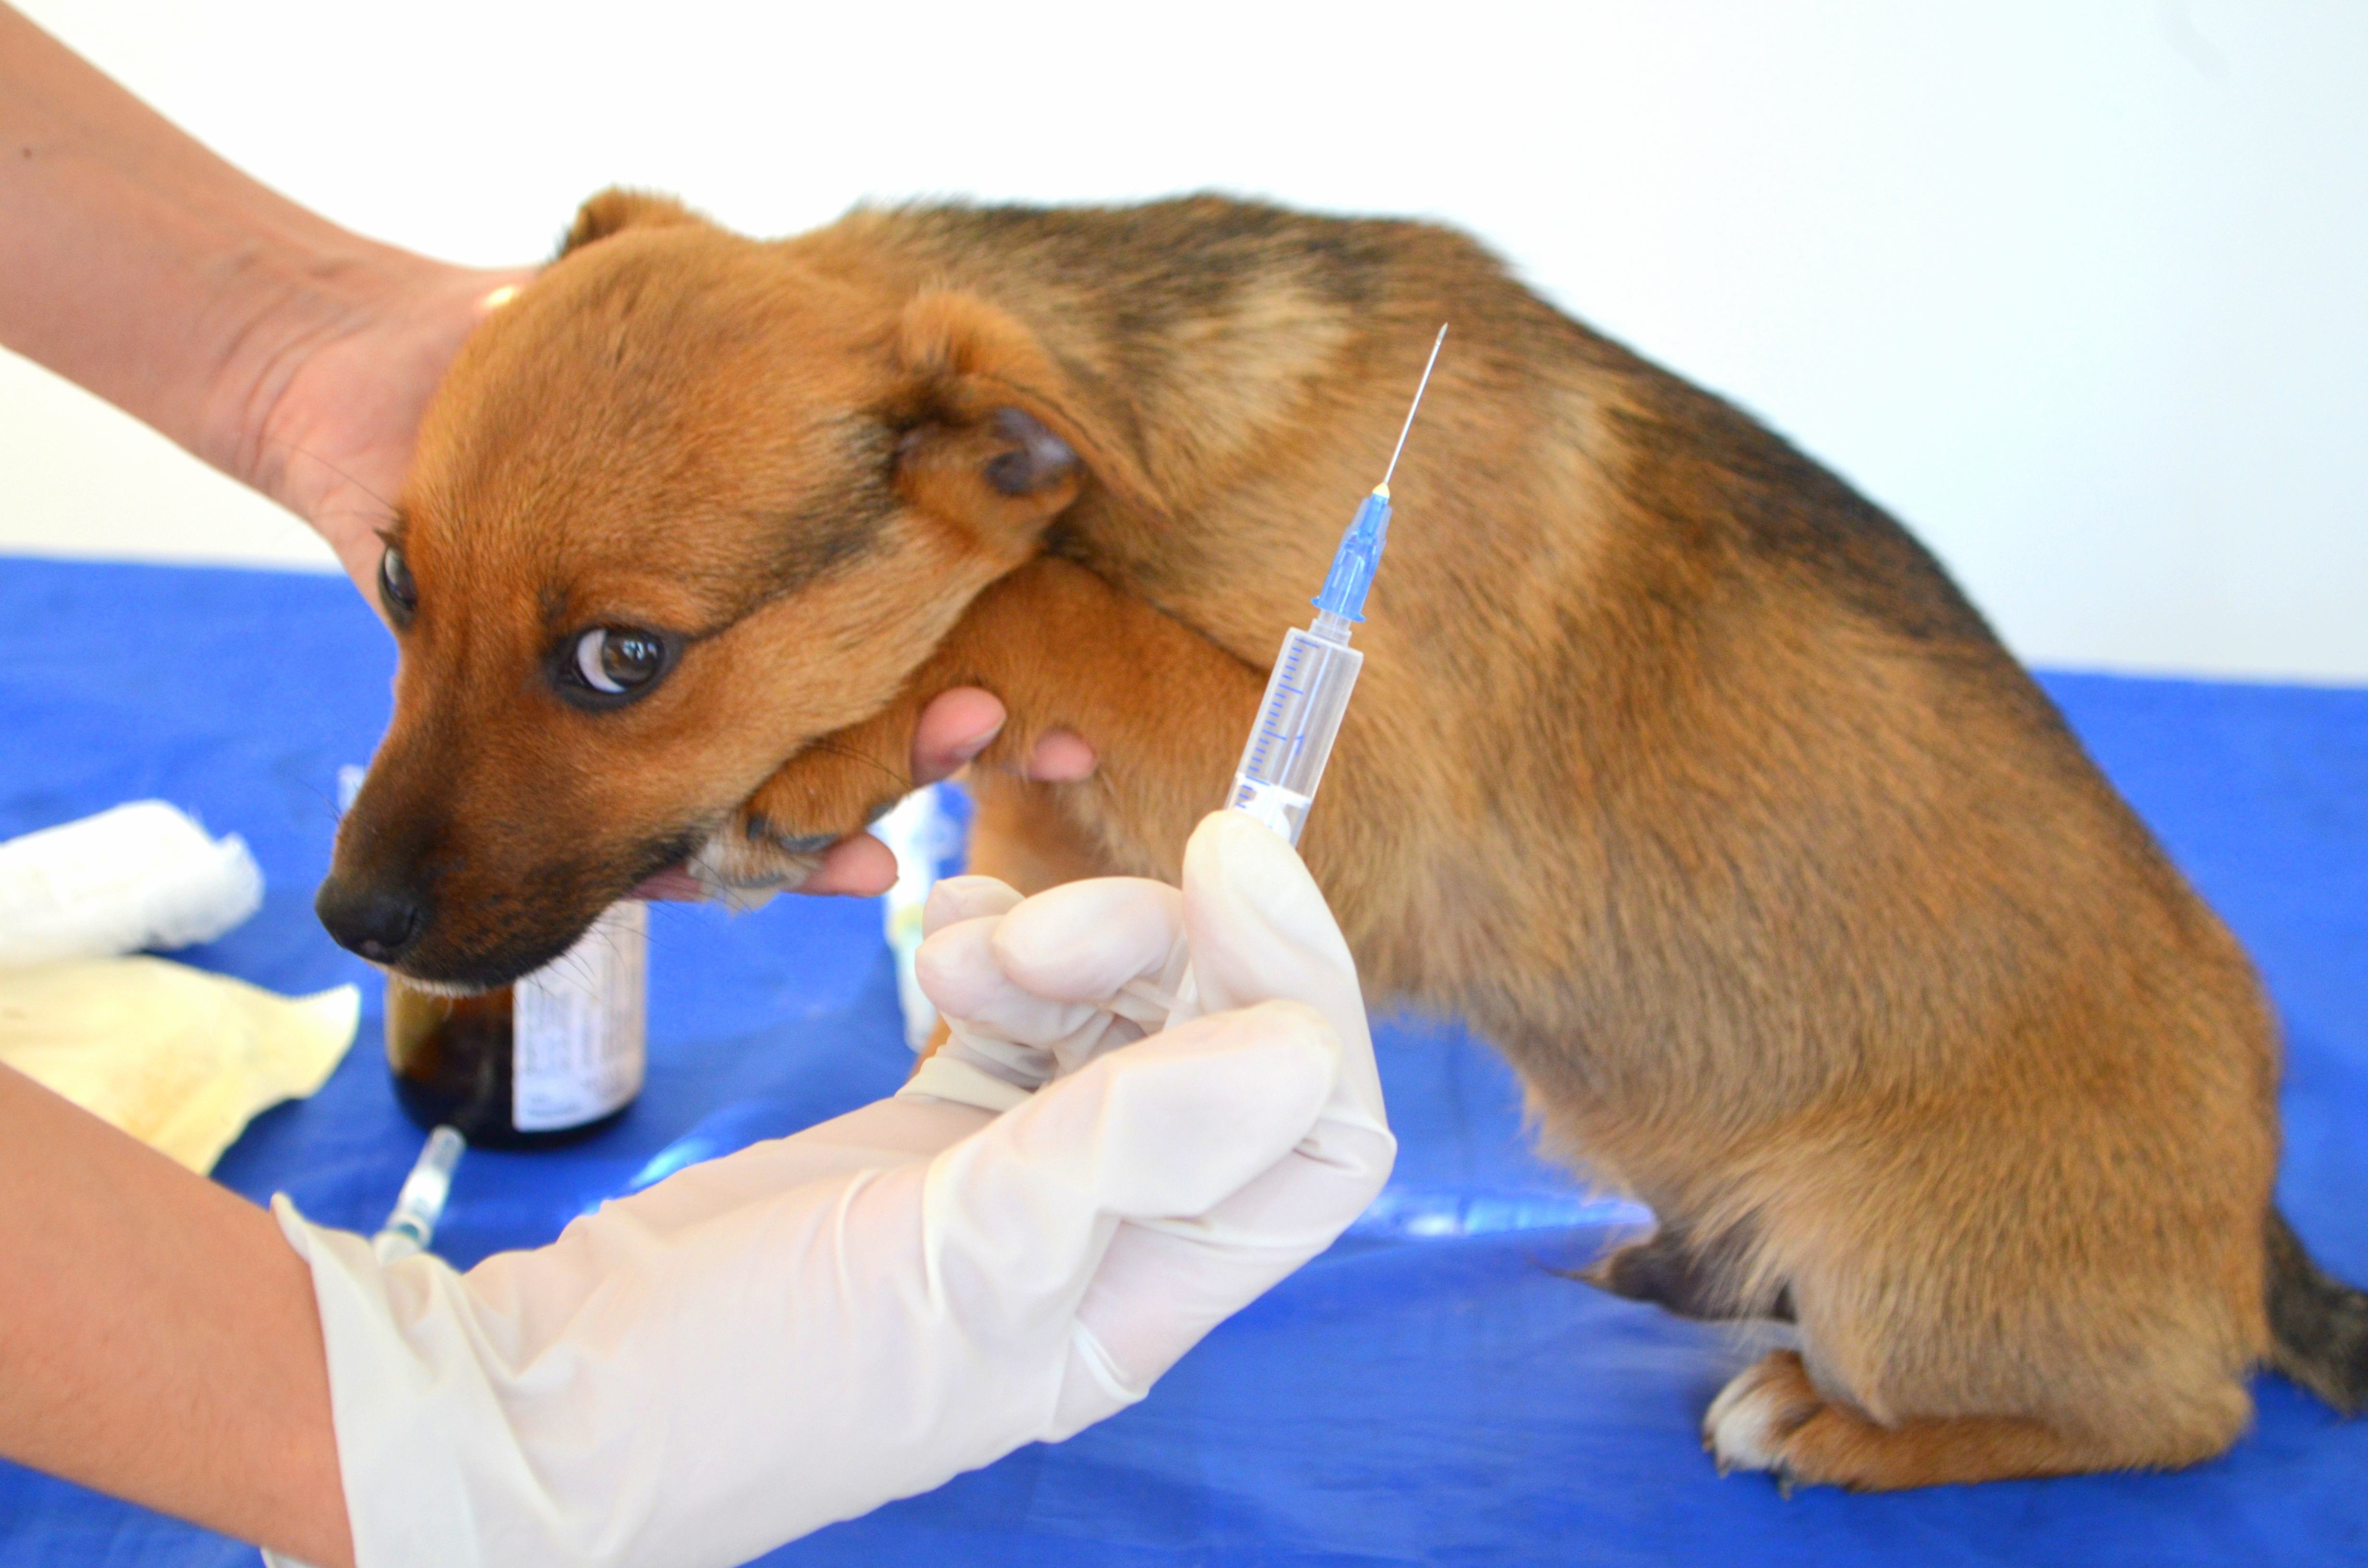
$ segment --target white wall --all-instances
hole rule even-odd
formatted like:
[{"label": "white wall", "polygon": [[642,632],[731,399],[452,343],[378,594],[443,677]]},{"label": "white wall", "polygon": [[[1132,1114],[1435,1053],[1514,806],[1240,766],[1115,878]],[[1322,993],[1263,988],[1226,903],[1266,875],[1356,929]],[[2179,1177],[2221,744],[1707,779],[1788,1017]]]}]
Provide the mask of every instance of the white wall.
[{"label": "white wall", "polygon": [[[1757,411],[1896,511],[1941,553],[2026,657],[2059,665],[2368,679],[2368,7],[2345,0],[1994,0],[1948,6],[1875,0],[1420,6],[1005,4],[337,4],[324,0],[17,0],[29,13],[238,163],[346,223],[413,246],[487,263],[542,256],[578,199],[610,180],[676,189],[734,225],[778,233],[827,220],[858,197],[948,193],[1044,200],[1126,198],[1212,186],[1322,207],[1437,215],[1477,231],[1568,309]],[[314,562],[325,558],[291,522],[19,360],[0,363],[0,548]]]}]

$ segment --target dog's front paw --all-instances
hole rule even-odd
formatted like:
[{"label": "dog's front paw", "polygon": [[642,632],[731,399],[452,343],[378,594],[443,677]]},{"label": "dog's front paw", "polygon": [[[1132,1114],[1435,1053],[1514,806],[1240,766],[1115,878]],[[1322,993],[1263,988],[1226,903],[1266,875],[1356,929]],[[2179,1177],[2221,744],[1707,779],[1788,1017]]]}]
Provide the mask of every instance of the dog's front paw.
[{"label": "dog's front paw", "polygon": [[840,835],[826,832],[798,834],[784,832],[761,812],[746,805],[694,851],[684,867],[710,899],[739,913],[760,907],[779,892],[800,888],[821,866],[825,850]]},{"label": "dog's front paw", "polygon": [[797,889],[814,874],[831,844],[872,824],[910,790],[909,780],[870,754],[871,749],[833,737],[812,744],[777,770],[691,857],[686,868],[712,897],[738,909],[757,907],[778,892]]},{"label": "dog's front paw", "polygon": [[1825,1403],[1810,1381],[1798,1353],[1781,1349],[1763,1358],[1733,1379],[1711,1404],[1702,1423],[1703,1446],[1713,1453],[1722,1475],[1736,1470],[1768,1471],[1788,1491],[1795,1481],[1813,1481],[1821,1478],[1802,1473],[1788,1450],[1790,1440],[1823,1409]]}]

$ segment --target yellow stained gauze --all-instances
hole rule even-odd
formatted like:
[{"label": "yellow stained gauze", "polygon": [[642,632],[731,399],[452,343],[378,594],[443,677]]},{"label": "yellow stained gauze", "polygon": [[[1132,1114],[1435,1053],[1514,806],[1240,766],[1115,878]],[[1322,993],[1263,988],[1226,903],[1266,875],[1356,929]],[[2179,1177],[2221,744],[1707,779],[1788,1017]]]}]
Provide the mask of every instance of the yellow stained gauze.
[{"label": "yellow stained gauze", "polygon": [[203,1175],[257,1113],[287,1098],[310,1096],[325,1082],[356,1037],[360,1005],[359,989],[351,984],[302,998],[287,998],[236,980],[148,956],[0,968],[0,1062]]}]

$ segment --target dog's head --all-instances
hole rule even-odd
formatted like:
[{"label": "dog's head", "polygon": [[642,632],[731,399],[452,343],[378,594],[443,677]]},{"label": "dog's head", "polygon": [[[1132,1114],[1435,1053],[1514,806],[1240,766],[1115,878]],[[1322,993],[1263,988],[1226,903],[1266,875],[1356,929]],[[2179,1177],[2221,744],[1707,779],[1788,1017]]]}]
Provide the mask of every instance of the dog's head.
[{"label": "dog's head", "polygon": [[429,408],[388,542],[379,589],[400,645],[393,720],[342,829],[316,908],[339,942],[412,978],[460,988],[502,984],[561,954],[607,905],[702,843],[790,755],[882,707],[982,587],[1033,553],[1047,525],[1089,484],[1139,488],[1139,473],[1038,338],[1008,315],[968,294],[884,285],[797,247],[752,243],[658,199],[609,191],[582,210],[558,261],[472,335]]}]

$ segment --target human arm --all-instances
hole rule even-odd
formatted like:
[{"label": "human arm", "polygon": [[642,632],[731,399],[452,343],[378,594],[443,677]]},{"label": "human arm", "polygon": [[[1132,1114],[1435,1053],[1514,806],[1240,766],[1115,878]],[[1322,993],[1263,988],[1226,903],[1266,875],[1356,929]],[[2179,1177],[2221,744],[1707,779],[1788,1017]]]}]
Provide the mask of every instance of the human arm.
[{"label": "human arm", "polygon": [[[351,1562],[317,1311],[309,1275],[265,1211],[164,1157],[13,1071],[0,1066],[0,1455],[330,1568]],[[960,765],[963,733],[992,736],[1002,712],[983,692],[947,697],[953,743],[913,758],[916,773],[936,778]],[[894,877],[893,858],[868,835],[845,846],[841,873],[856,883]]]},{"label": "human arm", "polygon": [[264,1210],[172,1162],[11,1070],[0,1066],[0,1455],[245,1540],[265,1542],[324,1568],[347,1568],[352,1553],[331,1421],[330,1392],[311,1278]]},{"label": "human arm", "polygon": [[529,274],[455,267],[356,235],[273,192],[222,160],[12,9],[0,6],[0,342],[135,415],[196,455],[294,511],[324,537],[370,601],[384,526],[422,410],[460,344],[499,290]]},{"label": "human arm", "polygon": [[[319,1568],[343,1568],[351,1561],[320,1326],[310,1276],[266,1211],[170,1161],[13,1071],[0,1066],[0,1456],[289,1553]],[[985,693],[949,693],[945,716],[955,740],[913,760],[922,777],[939,777],[961,764],[964,732],[991,737],[1002,712]],[[837,851],[839,874],[856,886],[894,877],[893,858],[866,835]]]},{"label": "human arm", "polygon": [[1074,1032],[1112,976],[1168,968],[1187,928],[1202,994],[1228,1009],[1112,1049],[1032,1094],[978,1074],[940,1070],[839,1120],[694,1168],[575,1222],[552,1247],[494,1258],[464,1277],[425,1256],[379,1267],[359,1240],[282,1217],[313,1264],[326,1331],[340,1447],[361,1568],[397,1562],[731,1564],[828,1522],[930,1487],[1031,1440],[1058,1440],[1132,1403],[1214,1324],[1331,1241],[1382,1185],[1392,1152],[1348,949],[1295,855],[1252,822],[1221,813],[1195,835],[1183,897],[1146,882],[1080,883],[1013,909],[1010,892],[953,913],[969,964],[939,1001],[985,1008],[977,1027],[1019,1048],[1045,1019]]},{"label": "human arm", "polygon": [[[1185,893],[1125,880],[1072,885],[1024,904],[1000,885],[968,878],[933,900],[929,981],[970,1042],[1091,1062],[1037,1094],[936,1071],[903,1094],[801,1134],[694,1168],[575,1224],[552,1247],[499,1256],[464,1277],[427,1256],[381,1268],[359,1237],[285,1221],[312,1262],[309,1277],[264,1214],[3,1069],[0,1077],[0,1453],[328,1567],[416,1560],[385,1545],[427,1548],[433,1562],[622,1560],[661,1540],[666,1562],[723,1562],[987,1461],[1030,1437],[1057,1438],[1132,1402],[1211,1327],[1329,1242],[1381,1186],[1391,1154],[1352,963],[1304,867],[1247,819],[1220,813],[1194,837]],[[1188,935],[1203,998],[1228,1010],[1146,1040],[1120,994],[1173,969]],[[466,1521],[507,1521],[490,1551]]]}]

